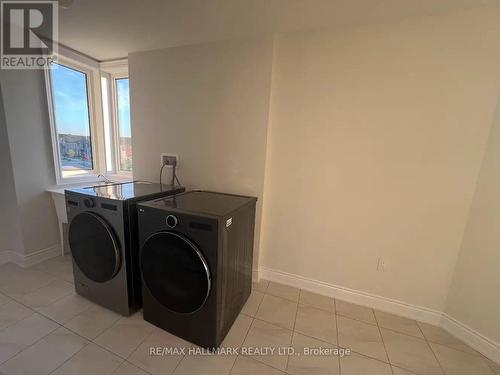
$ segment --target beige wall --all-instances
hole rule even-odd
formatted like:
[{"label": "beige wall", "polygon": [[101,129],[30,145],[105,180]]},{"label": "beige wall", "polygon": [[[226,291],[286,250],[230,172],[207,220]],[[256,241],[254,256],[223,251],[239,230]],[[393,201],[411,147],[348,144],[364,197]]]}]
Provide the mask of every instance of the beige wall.
[{"label": "beige wall", "polygon": [[0,189],[0,263],[10,260],[10,252],[23,253],[23,246],[20,221],[17,206],[17,200],[15,186],[14,182],[6,122],[2,96],[0,91],[0,174],[1,178]]},{"label": "beige wall", "polygon": [[496,115],[494,119],[488,145],[477,184],[476,190],[466,229],[449,296],[446,312],[456,319],[487,337],[500,343],[500,300],[499,296],[500,278],[500,96],[496,96],[499,98]]},{"label": "beige wall", "polygon": [[[500,79],[500,12],[497,8],[408,20],[389,24],[364,27],[340,33],[320,32],[282,35],[276,39],[273,71],[271,116],[266,169],[261,251],[261,266],[359,290],[443,311],[495,108]],[[376,271],[379,256],[387,261],[387,270],[382,273]]]},{"label": "beige wall", "polygon": [[[178,174],[181,182],[188,187],[258,196],[257,233],[258,238],[263,187],[271,71],[272,39],[249,40],[198,45],[135,53],[129,55],[130,88],[133,132],[134,178],[159,181],[160,153],[165,152],[178,154],[180,159]],[[169,181],[169,174],[165,172],[164,181]]]},{"label": "beige wall", "polygon": [[[268,40],[233,41],[133,53],[129,56],[133,131],[134,173],[138,179],[158,180],[160,152],[180,154],[179,176],[186,186],[258,195],[263,204],[260,266],[391,298],[440,311],[444,310],[496,107],[500,77],[500,7],[491,8],[362,27],[341,32],[317,32],[284,34],[275,38],[274,45]],[[460,292],[468,271],[459,271],[468,254],[463,250],[453,288]],[[449,310],[474,324],[476,318],[466,311],[456,312],[460,299],[450,296]],[[388,263],[385,272],[376,271],[379,257]]]},{"label": "beige wall", "polygon": [[9,71],[1,70],[0,75],[1,85],[12,167],[12,175],[17,201],[17,206],[23,241],[23,251],[25,256],[59,244],[59,238],[56,213],[50,195],[44,190],[55,183],[52,150],[44,76],[43,71],[27,70]]}]

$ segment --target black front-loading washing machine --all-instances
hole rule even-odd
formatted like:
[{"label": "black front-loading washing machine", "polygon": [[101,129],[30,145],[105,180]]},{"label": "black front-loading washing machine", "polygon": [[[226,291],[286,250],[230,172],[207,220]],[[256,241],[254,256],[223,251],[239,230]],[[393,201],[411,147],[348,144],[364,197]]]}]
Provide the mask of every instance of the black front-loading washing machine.
[{"label": "black front-loading washing machine", "polygon": [[68,239],[73,261],[73,268],[75,287],[77,293],[98,304],[124,315],[129,315],[141,307],[141,293],[139,263],[139,248],[137,230],[137,202],[184,192],[185,188],[134,181],[136,182],[116,183],[65,190],[65,196],[69,227]]},{"label": "black front-loading washing machine", "polygon": [[206,348],[215,348],[220,345],[249,296],[251,289],[256,198],[243,196],[202,191],[193,191],[174,196],[138,204],[138,219],[143,297],[143,314],[145,320],[184,339]]}]

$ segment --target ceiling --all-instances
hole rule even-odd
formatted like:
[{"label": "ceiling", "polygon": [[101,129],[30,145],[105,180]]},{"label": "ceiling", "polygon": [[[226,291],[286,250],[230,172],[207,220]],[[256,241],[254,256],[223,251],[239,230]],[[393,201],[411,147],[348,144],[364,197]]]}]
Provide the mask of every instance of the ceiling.
[{"label": "ceiling", "polygon": [[132,0],[74,0],[72,5],[67,9],[60,8],[60,23],[59,42],[64,45],[101,61],[125,57],[131,52],[270,33],[322,29],[336,29],[355,26],[375,22],[381,22],[416,16],[463,9],[471,7],[493,4],[499,4],[500,0],[148,0],[144,1]]}]

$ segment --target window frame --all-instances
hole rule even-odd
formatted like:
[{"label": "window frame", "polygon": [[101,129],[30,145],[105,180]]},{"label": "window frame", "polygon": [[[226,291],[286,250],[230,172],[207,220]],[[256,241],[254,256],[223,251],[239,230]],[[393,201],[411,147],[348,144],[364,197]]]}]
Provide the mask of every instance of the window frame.
[{"label": "window frame", "polygon": [[[46,68],[44,72],[53,155],[56,185],[65,185],[95,182],[99,181],[99,174],[116,181],[128,181],[133,179],[132,171],[120,171],[119,156],[119,148],[117,153],[118,116],[116,111],[117,107],[114,103],[116,88],[112,88],[115,84],[115,78],[128,78],[128,59],[124,59],[106,62],[100,62],[60,45],[59,51],[54,62],[86,74],[87,92],[87,99],[89,114],[89,122],[92,152],[93,169],[84,174],[66,177],[63,176],[62,164],[60,156],[60,146],[58,140],[52,84],[52,75],[50,66]],[[104,123],[105,110],[109,118],[110,136],[111,170],[108,172],[106,150],[106,133]],[[105,77],[108,81],[106,93],[103,91],[101,79]],[[103,94],[108,98],[108,108],[104,108],[103,101]]]},{"label": "window frame", "polygon": [[117,101],[116,79],[129,78],[128,63],[127,59],[105,62],[100,63],[100,76],[106,78],[108,83],[106,95],[108,96],[109,116],[111,138],[110,141],[112,149],[111,151],[112,157],[113,171],[110,175],[111,177],[126,178],[133,179],[133,171],[120,170],[119,130]]},{"label": "window frame", "polygon": [[98,116],[100,112],[97,104],[96,97],[99,93],[96,90],[95,80],[96,72],[96,67],[68,57],[58,56],[55,63],[80,72],[86,75],[87,99],[87,103],[89,114],[89,129],[91,141],[92,153],[92,169],[85,174],[68,177],[64,177],[62,166],[60,148],[58,137],[58,130],[56,122],[52,81],[52,67],[45,68],[45,77],[51,135],[56,181],[57,185],[73,182],[83,182],[96,180],[101,170],[101,150],[103,146],[100,142],[101,137],[99,136],[101,123]]},{"label": "window frame", "polygon": [[[110,103],[111,107],[112,116],[110,116],[113,135],[113,141],[114,159],[115,173],[125,176],[132,176],[133,171],[122,170],[121,167],[120,142],[119,122],[118,103],[117,80],[122,79],[129,79],[128,72],[118,72],[110,75],[111,84],[109,85],[111,90],[111,95],[112,99]],[[132,154],[132,160],[133,158],[133,152]]]}]

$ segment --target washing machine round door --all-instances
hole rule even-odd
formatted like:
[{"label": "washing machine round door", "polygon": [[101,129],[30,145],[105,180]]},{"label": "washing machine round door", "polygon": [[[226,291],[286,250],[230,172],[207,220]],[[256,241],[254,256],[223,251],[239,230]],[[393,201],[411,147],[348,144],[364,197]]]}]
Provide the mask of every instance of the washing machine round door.
[{"label": "washing machine round door", "polygon": [[76,215],[70,223],[69,232],[69,243],[72,255],[75,262],[78,267],[86,277],[93,281],[102,283],[111,280],[119,270],[121,262],[121,256],[120,249],[113,230],[103,218],[91,212],[83,212]]},{"label": "washing machine round door", "polygon": [[173,312],[182,313],[192,313],[200,309],[207,300],[211,286],[211,279],[208,265],[199,249],[187,237],[171,232],[159,232],[149,237],[145,242],[141,250],[141,271],[146,286],[154,297],[163,305]]}]

